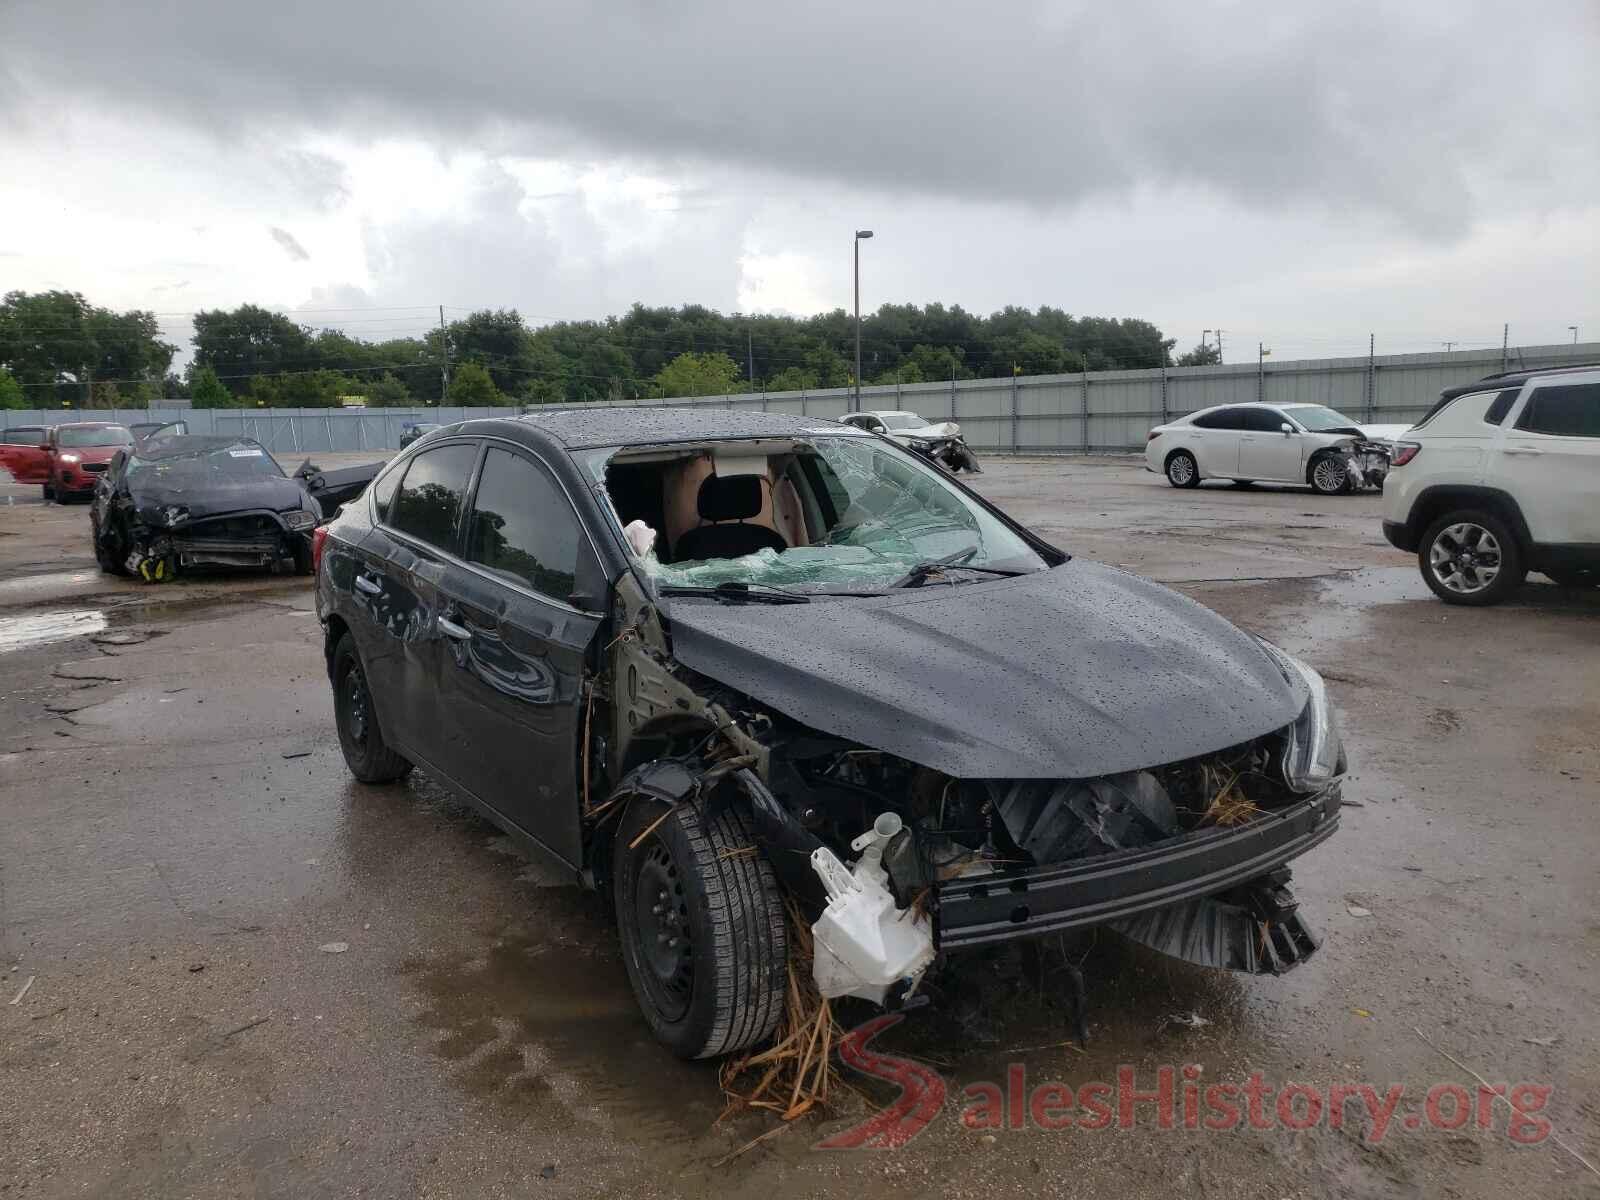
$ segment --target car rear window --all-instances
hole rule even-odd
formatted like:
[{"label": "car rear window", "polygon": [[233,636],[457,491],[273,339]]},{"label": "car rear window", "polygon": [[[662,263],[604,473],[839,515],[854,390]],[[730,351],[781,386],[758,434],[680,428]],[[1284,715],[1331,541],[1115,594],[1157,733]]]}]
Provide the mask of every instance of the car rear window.
[{"label": "car rear window", "polygon": [[387,522],[396,529],[440,549],[449,550],[453,547],[456,522],[477,452],[477,445],[469,443],[454,443],[423,452],[411,460],[399,490],[392,503]]},{"label": "car rear window", "polygon": [[1580,437],[1600,437],[1600,383],[1545,386],[1533,389],[1517,423],[1516,430],[1557,436]]}]

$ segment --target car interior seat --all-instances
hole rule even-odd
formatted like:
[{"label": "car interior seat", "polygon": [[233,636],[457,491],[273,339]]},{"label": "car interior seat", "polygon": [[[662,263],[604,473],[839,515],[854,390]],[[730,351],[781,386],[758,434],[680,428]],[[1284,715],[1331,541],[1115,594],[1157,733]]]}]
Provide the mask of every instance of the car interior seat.
[{"label": "car interior seat", "polygon": [[680,561],[713,558],[734,558],[768,548],[781,552],[789,547],[783,535],[767,525],[750,523],[750,518],[759,516],[765,506],[763,479],[758,475],[712,476],[706,476],[700,485],[696,501],[699,517],[707,523],[685,531],[676,543],[675,558]]}]

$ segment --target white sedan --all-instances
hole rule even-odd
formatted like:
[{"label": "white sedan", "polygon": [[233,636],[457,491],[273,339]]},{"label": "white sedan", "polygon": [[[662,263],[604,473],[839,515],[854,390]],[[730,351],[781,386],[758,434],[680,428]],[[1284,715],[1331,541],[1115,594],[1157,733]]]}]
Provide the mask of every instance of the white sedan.
[{"label": "white sedan", "polygon": [[1147,469],[1165,475],[1173,487],[1192,488],[1208,477],[1246,484],[1258,481],[1308,485],[1325,494],[1346,492],[1366,480],[1380,485],[1387,470],[1388,444],[1410,427],[1405,425],[1362,425],[1322,405],[1246,403],[1206,408],[1150,430],[1145,451]]}]

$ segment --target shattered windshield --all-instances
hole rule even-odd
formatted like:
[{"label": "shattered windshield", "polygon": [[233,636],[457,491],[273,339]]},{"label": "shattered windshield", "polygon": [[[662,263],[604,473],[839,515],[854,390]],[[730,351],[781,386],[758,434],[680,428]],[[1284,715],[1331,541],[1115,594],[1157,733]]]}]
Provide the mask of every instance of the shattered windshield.
[{"label": "shattered windshield", "polygon": [[246,441],[173,452],[177,438],[155,440],[149,443],[153,451],[143,456],[136,454],[130,458],[127,469],[129,475],[154,472],[160,474],[209,472],[231,477],[260,476],[283,476],[282,470],[271,456],[257,444]]},{"label": "shattered windshield", "polygon": [[1038,571],[1049,565],[1025,541],[986,509],[949,484],[939,470],[875,439],[845,436],[741,445],[737,455],[715,447],[642,455],[627,448],[597,451],[590,468],[604,482],[627,543],[642,567],[661,585],[699,587],[735,584],[805,590],[871,590],[889,586],[937,559],[952,560],[940,579],[965,582],[989,575]]}]

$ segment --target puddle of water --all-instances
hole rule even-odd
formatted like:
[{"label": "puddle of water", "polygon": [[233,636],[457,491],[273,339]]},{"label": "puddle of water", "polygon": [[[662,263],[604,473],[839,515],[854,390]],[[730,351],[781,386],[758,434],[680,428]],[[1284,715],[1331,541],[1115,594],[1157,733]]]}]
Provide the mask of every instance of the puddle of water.
[{"label": "puddle of water", "polygon": [[634,1140],[672,1143],[704,1134],[722,1109],[715,1067],[681,1063],[654,1040],[636,1007],[619,954],[613,945],[598,947],[544,943],[520,935],[499,940],[481,957],[458,954],[410,960],[401,968],[428,1000],[416,1022],[438,1036],[432,1050],[452,1066],[452,1078],[463,1090],[520,1118],[598,1120],[625,1129]]},{"label": "puddle of water", "polygon": [[65,610],[55,612],[32,614],[24,616],[0,618],[0,654],[30,647],[94,634],[106,630],[108,622],[105,613],[99,610]]}]

